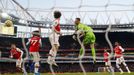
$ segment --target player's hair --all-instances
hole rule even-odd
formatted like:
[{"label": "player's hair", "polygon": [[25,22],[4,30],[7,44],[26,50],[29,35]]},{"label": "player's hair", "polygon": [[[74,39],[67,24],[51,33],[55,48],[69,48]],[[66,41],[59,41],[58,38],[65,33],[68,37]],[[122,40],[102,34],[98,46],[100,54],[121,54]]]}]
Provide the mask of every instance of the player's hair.
[{"label": "player's hair", "polygon": [[116,41],[120,46],[121,44],[121,43],[117,41]]},{"label": "player's hair", "polygon": [[62,15],[60,11],[54,11],[54,18],[56,18],[56,19],[61,17],[61,15]]},{"label": "player's hair", "polygon": [[39,36],[40,38],[40,32],[37,30],[36,30],[32,32],[32,35],[35,36]]},{"label": "player's hair", "polygon": [[79,18],[75,18],[79,21],[81,21],[81,19]]},{"label": "player's hair", "polygon": [[17,45],[15,43],[11,43],[11,45]]},{"label": "player's hair", "polygon": [[11,47],[13,45],[17,46],[16,45],[15,43],[11,43]]}]

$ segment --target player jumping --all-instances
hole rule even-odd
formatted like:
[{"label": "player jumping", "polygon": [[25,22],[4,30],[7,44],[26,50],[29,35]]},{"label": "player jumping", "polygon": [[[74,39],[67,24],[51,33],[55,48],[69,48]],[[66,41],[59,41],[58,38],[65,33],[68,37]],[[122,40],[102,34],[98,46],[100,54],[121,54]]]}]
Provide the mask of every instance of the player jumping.
[{"label": "player jumping", "polygon": [[110,59],[110,55],[108,51],[107,53],[107,49],[106,51],[105,49],[103,54],[104,58],[105,66],[108,72],[114,72],[113,68],[112,67]]},{"label": "player jumping", "polygon": [[16,60],[16,65],[17,69],[18,69],[22,71],[22,59],[23,61],[22,57],[23,55],[23,51],[18,48],[17,48],[15,44],[11,44],[10,57],[11,58],[17,59]]},{"label": "player jumping", "polygon": [[[91,49],[94,62],[96,62],[96,58],[95,47],[94,46],[96,38],[93,32],[93,29],[90,27],[84,24],[80,23],[80,18],[76,18],[75,21],[75,31],[78,35],[79,34],[84,37],[83,41],[81,42],[85,45],[90,44]],[[83,53],[83,50],[81,47],[80,52],[80,57]]]},{"label": "player jumping", "polygon": [[33,59],[34,64],[35,62],[34,67],[34,71],[35,75],[40,75],[39,71],[38,71],[40,66],[39,61],[40,61],[40,57],[39,50],[42,45],[40,34],[40,32],[38,31],[33,31],[32,35],[33,35],[29,40],[27,43],[27,45],[30,44],[29,52],[31,57],[32,55]]},{"label": "player jumping", "polygon": [[52,32],[49,37],[50,42],[52,47],[50,51],[49,52],[48,61],[47,59],[48,64],[58,66],[55,61],[55,56],[56,58],[57,52],[58,50],[60,45],[59,42],[59,37],[61,33],[60,32],[60,22],[61,12],[59,11],[54,11],[54,19],[55,17],[54,23],[52,27]]},{"label": "player jumping", "polygon": [[121,63],[124,65],[128,72],[129,73],[131,73],[126,63],[125,62],[123,55],[124,50],[120,44],[119,42],[115,42],[115,48],[114,48],[116,60],[116,66],[120,71],[122,75],[124,73],[120,66],[118,66],[122,64]]}]

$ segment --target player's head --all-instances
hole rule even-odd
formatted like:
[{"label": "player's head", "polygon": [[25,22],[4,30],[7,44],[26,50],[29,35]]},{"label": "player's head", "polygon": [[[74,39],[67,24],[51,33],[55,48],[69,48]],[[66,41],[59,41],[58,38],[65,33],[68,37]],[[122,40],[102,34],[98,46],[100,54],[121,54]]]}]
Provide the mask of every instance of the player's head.
[{"label": "player's head", "polygon": [[60,18],[62,14],[61,13],[60,11],[54,11],[54,18],[56,19]]},{"label": "player's head", "polygon": [[11,49],[15,49],[16,47],[16,46],[13,42],[11,45]]},{"label": "player's head", "polygon": [[32,34],[34,36],[40,36],[40,32],[37,30],[35,31],[33,31]]},{"label": "player's head", "polygon": [[80,22],[81,21],[80,18],[76,18],[75,21],[75,25],[78,25]]},{"label": "player's head", "polygon": [[121,44],[119,42],[115,42],[115,46],[117,46]]}]

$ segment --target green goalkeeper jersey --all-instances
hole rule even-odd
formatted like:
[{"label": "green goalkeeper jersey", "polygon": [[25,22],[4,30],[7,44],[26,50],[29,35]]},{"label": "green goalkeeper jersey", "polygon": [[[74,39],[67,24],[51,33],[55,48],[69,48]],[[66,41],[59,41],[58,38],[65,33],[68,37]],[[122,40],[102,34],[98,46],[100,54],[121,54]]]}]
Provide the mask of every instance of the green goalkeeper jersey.
[{"label": "green goalkeeper jersey", "polygon": [[95,37],[94,32],[93,34],[93,29],[90,27],[84,24],[80,23],[81,24],[76,25],[76,30],[80,30],[85,33],[83,41],[85,45],[86,44],[91,43],[95,43],[96,38]]}]

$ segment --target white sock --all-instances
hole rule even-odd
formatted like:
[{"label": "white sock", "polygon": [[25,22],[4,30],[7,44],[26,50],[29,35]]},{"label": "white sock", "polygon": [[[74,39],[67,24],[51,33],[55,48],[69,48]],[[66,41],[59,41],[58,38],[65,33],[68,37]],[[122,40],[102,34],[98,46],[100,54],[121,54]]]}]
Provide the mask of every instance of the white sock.
[{"label": "white sock", "polygon": [[130,72],[129,68],[126,66],[127,71]]},{"label": "white sock", "polygon": [[108,72],[110,72],[109,67],[106,67]]},{"label": "white sock", "polygon": [[120,72],[122,72],[124,71],[120,68],[119,67]]},{"label": "white sock", "polygon": [[111,72],[114,72],[114,70],[111,65],[110,68]]},{"label": "white sock", "polygon": [[129,73],[130,71],[126,63],[124,61],[123,64],[126,68]]}]

